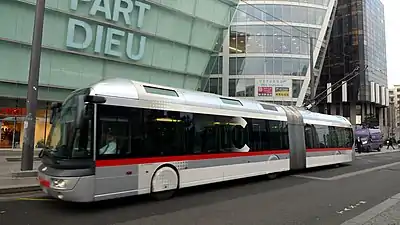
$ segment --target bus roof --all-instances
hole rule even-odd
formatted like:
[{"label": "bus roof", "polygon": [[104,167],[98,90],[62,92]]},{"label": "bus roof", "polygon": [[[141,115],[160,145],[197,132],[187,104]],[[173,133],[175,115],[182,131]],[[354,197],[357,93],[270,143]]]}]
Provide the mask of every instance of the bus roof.
[{"label": "bus roof", "polygon": [[270,103],[266,103],[248,99],[229,97],[203,92],[189,90],[169,87],[141,82],[120,78],[113,78],[98,82],[90,86],[91,91],[90,95],[95,95],[137,100],[142,100],[157,101],[161,104],[168,102],[189,105],[196,107],[203,107],[221,109],[226,109],[245,112],[266,113],[273,115],[283,121],[287,121],[286,111],[295,111],[303,116],[304,123],[342,126],[351,127],[351,123],[344,117],[323,114],[311,112],[306,110],[291,106],[284,106]]}]

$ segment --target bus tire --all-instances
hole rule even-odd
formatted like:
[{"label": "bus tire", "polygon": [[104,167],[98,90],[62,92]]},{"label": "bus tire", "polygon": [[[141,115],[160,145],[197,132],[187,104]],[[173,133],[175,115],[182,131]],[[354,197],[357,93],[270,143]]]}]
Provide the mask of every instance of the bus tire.
[{"label": "bus tire", "polygon": [[176,168],[171,165],[166,165],[159,167],[155,172],[151,180],[151,197],[159,201],[166,200],[172,198],[176,192],[179,188],[179,175],[176,169]]},{"label": "bus tire", "polygon": [[267,177],[269,180],[273,180],[277,178],[278,177],[278,173],[269,173],[271,174],[267,174]]}]

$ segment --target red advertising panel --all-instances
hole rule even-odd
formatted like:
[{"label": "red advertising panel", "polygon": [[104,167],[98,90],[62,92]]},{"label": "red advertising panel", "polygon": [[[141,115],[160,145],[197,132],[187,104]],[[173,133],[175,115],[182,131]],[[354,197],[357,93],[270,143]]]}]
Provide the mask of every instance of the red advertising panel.
[{"label": "red advertising panel", "polygon": [[272,96],[273,94],[273,88],[271,87],[258,87],[258,96]]}]

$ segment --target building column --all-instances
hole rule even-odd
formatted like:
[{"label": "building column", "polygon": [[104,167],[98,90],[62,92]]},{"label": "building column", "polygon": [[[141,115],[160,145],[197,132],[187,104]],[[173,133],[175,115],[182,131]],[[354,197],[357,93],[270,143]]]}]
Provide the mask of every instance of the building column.
[{"label": "building column", "polygon": [[366,116],[367,115],[368,115],[370,110],[369,109],[366,105],[365,103],[361,103],[361,119],[363,122]]},{"label": "building column", "polygon": [[343,116],[344,114],[344,104],[342,101],[340,104],[340,111],[339,115]]},{"label": "building column", "polygon": [[229,96],[229,58],[230,32],[230,26],[229,28],[223,31],[224,39],[223,43],[222,62],[222,95],[225,96]]},{"label": "building column", "polygon": [[379,127],[382,133],[383,132],[385,131],[384,128],[385,127],[383,122],[384,114],[384,109],[382,108],[377,108],[377,109],[379,113],[379,117],[378,119],[379,123]]},{"label": "building column", "polygon": [[356,103],[351,102],[350,105],[350,121],[352,125],[356,125],[357,112],[356,107]]},{"label": "building column", "polygon": [[330,106],[330,114],[332,115],[336,115],[336,104],[335,103],[331,103]]}]

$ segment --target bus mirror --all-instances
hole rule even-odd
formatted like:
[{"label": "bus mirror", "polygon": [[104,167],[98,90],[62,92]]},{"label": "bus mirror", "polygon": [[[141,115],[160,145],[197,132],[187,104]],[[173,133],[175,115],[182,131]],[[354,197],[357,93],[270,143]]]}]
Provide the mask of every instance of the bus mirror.
[{"label": "bus mirror", "polygon": [[75,121],[75,126],[78,127],[80,126],[82,121],[80,120],[84,119],[81,117],[83,117],[85,105],[84,100],[86,100],[86,96],[85,96],[79,95],[81,96],[77,96],[78,100],[76,116]]},{"label": "bus mirror", "polygon": [[62,103],[57,102],[53,102],[51,105],[51,109],[50,124],[53,124],[53,122],[55,118],[57,111],[59,111],[62,105]]},{"label": "bus mirror", "polygon": [[86,97],[85,95],[84,102],[99,104],[102,104],[106,102],[106,98],[101,96],[93,96],[87,95]]},{"label": "bus mirror", "polygon": [[52,108],[51,113],[50,120],[50,124],[53,124],[53,122],[56,116],[56,113],[61,109],[59,108]]}]

